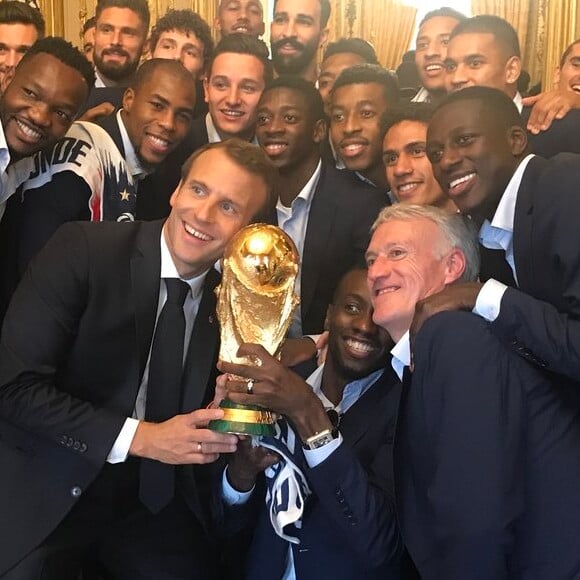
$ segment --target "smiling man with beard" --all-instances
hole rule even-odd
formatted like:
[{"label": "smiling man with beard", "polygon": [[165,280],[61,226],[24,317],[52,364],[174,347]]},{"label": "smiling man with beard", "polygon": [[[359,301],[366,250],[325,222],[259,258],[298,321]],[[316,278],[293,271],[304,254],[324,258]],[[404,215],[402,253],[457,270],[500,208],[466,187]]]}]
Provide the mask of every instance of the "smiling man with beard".
[{"label": "smiling man with beard", "polygon": [[185,137],[190,126],[195,99],[195,85],[193,77],[179,62],[165,59],[154,59],[143,64],[124,96],[123,107],[117,114],[106,118],[99,125],[83,122],[75,122],[66,135],[48,152],[43,152],[14,166],[13,170],[21,183],[20,194],[11,198],[5,219],[10,215],[13,248],[10,267],[4,272],[4,284],[13,288],[30,260],[60,225],[69,221],[85,220],[94,221],[133,221],[135,214],[138,183],[146,174],[155,170]]},{"label": "smiling man with beard", "polygon": [[[300,521],[275,528],[270,518],[270,499],[264,506],[263,489],[255,483],[264,467],[276,463],[277,458],[263,448],[253,448],[245,441],[232,457],[222,481],[226,515],[237,511],[253,534],[244,577],[254,580],[315,580],[323,577],[339,580],[401,580],[400,562],[403,551],[394,510],[392,471],[392,447],[401,387],[392,369],[387,366],[389,342],[383,330],[373,323],[371,301],[365,269],[353,269],[344,276],[337,286],[326,316],[326,325],[329,331],[329,347],[325,364],[313,372],[305,381],[282,365],[259,345],[242,345],[239,354],[258,356],[262,361],[260,368],[221,362],[222,371],[254,379],[252,392],[248,394],[245,382],[227,381],[228,397],[236,402],[262,405],[283,415],[279,428],[281,434],[288,432],[288,438],[278,439],[277,449],[292,458],[307,480],[309,490],[303,506],[289,506],[303,511]],[[266,474],[270,491],[277,485],[276,469],[284,466],[285,459]],[[247,512],[252,494],[259,502],[257,523]]]},{"label": "smiling man with beard", "polygon": [[270,29],[272,58],[275,70],[278,75],[287,74],[296,74],[312,82],[317,81],[317,51],[326,42],[328,35],[328,30],[327,26],[330,15],[330,0],[275,0],[274,5],[274,14]]},{"label": "smiling man with beard", "polygon": [[278,201],[275,214],[269,218],[293,238],[300,254],[301,268],[297,289],[302,301],[296,312],[289,334],[294,337],[322,332],[325,314],[335,288],[344,273],[363,258],[369,239],[370,228],[380,209],[389,203],[387,196],[359,180],[349,172],[337,170],[333,163],[321,159],[320,144],[326,139],[326,125],[323,101],[313,84],[299,77],[285,76],[274,80],[265,90],[257,107],[258,121],[256,131],[259,144],[279,170],[281,178],[276,187]]},{"label": "smiling man with beard", "polygon": [[265,30],[263,7],[260,0],[219,0],[218,13],[214,24],[216,29],[222,38],[230,34],[237,33],[248,34],[257,38],[263,35]]}]

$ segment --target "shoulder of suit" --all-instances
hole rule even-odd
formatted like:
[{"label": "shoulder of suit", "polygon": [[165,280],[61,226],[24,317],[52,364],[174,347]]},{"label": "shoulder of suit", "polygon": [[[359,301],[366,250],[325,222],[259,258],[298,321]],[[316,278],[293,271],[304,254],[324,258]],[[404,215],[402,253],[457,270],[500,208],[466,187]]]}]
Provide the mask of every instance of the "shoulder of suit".
[{"label": "shoulder of suit", "polygon": [[388,199],[386,193],[368,184],[363,182],[352,172],[345,169],[338,169],[331,164],[323,162],[323,173],[328,182],[324,181],[320,183],[323,187],[332,187],[334,197],[339,196],[347,202],[351,202],[355,207],[361,207],[361,196],[365,196],[366,200],[370,200],[387,205]]}]

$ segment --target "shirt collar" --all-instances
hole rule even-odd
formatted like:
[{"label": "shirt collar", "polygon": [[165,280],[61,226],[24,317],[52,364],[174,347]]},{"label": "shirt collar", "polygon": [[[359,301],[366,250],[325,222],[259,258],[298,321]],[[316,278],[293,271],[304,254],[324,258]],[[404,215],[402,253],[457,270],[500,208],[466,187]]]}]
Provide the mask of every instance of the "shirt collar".
[{"label": "shirt collar", "polygon": [[[209,112],[206,115],[205,120],[206,128],[208,136],[208,143],[215,143],[223,141],[220,136],[214,123]],[[258,145],[257,138],[254,136],[249,142],[254,145]]]},{"label": "shirt collar", "polygon": [[125,155],[124,156],[130,173],[133,178],[141,178],[147,173],[142,166],[135,151],[134,147],[129,137],[121,115],[121,109],[117,111],[116,116],[122,140]]},{"label": "shirt collar", "polygon": [[513,101],[517,108],[519,113],[521,114],[523,109],[523,101],[522,96],[518,90],[515,95],[513,99]]},{"label": "shirt collar", "polygon": [[107,87],[97,68],[95,66],[94,70],[95,74],[95,80],[94,87],[97,88],[105,88]]},{"label": "shirt collar", "polygon": [[421,88],[413,98],[410,102],[421,102],[430,103],[431,101],[431,96],[428,90],[423,87],[421,87]]},{"label": "shirt collar", "polygon": [[340,414],[344,414],[370,389],[383,373],[385,369],[379,369],[364,377],[347,383],[344,389],[342,399],[336,406],[326,397],[322,391],[322,381],[325,365],[323,364],[316,369],[308,378],[306,382],[312,387],[313,391],[321,401],[324,407],[334,409]]},{"label": "shirt collar", "polygon": [[407,331],[395,345],[391,351],[392,357],[391,366],[401,381],[403,377],[404,368],[410,366],[410,343],[409,332]]},{"label": "shirt collar", "polygon": [[2,123],[0,121],[0,174],[5,174],[6,169],[10,162],[10,154],[3,127]]},{"label": "shirt collar", "polygon": [[492,227],[513,233],[515,216],[515,210],[517,198],[517,194],[526,168],[530,161],[535,155],[529,154],[521,161],[509,182],[501,198],[490,225]]},{"label": "shirt collar", "polygon": [[181,278],[174,263],[165,238],[165,231],[166,225],[163,226],[160,238],[161,260],[161,278],[178,278],[187,283],[191,287],[192,296],[194,299],[202,293],[204,281],[209,269],[202,273],[190,279],[185,279]]},{"label": "shirt collar", "polygon": [[[300,192],[293,201],[292,205],[299,199],[304,200],[305,203],[310,204],[313,196],[318,184],[321,174],[322,160],[320,159],[318,164],[314,172],[309,180],[305,185]],[[276,207],[283,211],[289,209],[283,205],[279,198]]]}]

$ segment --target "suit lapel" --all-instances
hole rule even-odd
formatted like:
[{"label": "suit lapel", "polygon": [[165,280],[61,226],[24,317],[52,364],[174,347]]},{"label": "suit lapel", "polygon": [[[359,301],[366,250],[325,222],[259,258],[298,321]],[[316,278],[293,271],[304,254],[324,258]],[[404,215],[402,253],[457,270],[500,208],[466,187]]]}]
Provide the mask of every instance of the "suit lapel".
[{"label": "suit lapel", "polygon": [[137,341],[139,352],[139,377],[142,377],[150,350],[157,313],[160,279],[161,258],[160,253],[160,238],[163,221],[144,222],[139,233],[135,252],[131,260],[131,278],[132,286],[131,290],[135,312]]},{"label": "suit lapel", "polygon": [[400,384],[393,370],[389,366],[370,389],[347,411],[341,420],[340,430],[345,440],[353,447],[369,430],[374,424],[376,418],[383,416],[391,409],[395,417],[399,401],[393,400],[391,405],[388,400],[397,399],[400,395]]},{"label": "suit lapel", "polygon": [[306,319],[309,308],[312,301],[321,271],[321,264],[325,263],[324,255],[332,246],[331,232],[333,228],[336,205],[333,195],[333,188],[329,182],[331,177],[327,164],[323,160],[320,178],[313,197],[309,214],[304,244],[301,275],[301,304],[302,320]]},{"label": "suit lapel", "polygon": [[215,315],[216,303],[215,288],[219,281],[219,274],[212,268],[208,273],[204,284],[204,288],[195,322],[193,328],[183,374],[183,395],[182,410],[188,412],[200,407],[204,399],[210,377],[214,369],[219,338],[219,326]]},{"label": "suit lapel", "polygon": [[518,286],[524,289],[532,287],[534,277],[532,256],[533,230],[533,192],[543,165],[543,159],[536,157],[529,162],[524,173],[517,195],[514,222],[513,242],[514,260],[518,282]]}]

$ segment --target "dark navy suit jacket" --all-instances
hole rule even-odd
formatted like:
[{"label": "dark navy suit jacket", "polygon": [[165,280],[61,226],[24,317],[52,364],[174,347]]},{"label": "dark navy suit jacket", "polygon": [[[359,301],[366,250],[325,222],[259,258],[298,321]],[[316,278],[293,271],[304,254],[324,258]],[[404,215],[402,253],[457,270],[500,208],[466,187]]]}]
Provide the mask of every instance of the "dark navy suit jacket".
[{"label": "dark navy suit jacket", "polygon": [[[401,579],[400,565],[403,549],[400,541],[394,506],[392,471],[392,448],[401,386],[390,366],[378,381],[342,417],[340,428],[344,440],[341,446],[326,460],[314,468],[309,468],[304,460],[302,467],[313,493],[307,500],[301,528],[297,533],[301,543],[292,547],[297,580],[317,580],[323,578],[338,580]],[[254,580],[270,580],[281,577],[284,570],[289,544],[277,536],[273,530],[262,494],[259,499],[259,512],[257,524],[249,523],[248,528],[254,527],[253,540],[247,560],[246,578]]]},{"label": "dark navy suit jacket", "polygon": [[525,360],[495,336],[487,322],[472,313],[446,312],[429,319],[418,334],[414,350],[414,370],[410,382],[405,379],[396,441],[395,462],[397,505],[405,544],[423,580],[547,580],[580,578],[580,407],[569,403],[556,377]]}]

